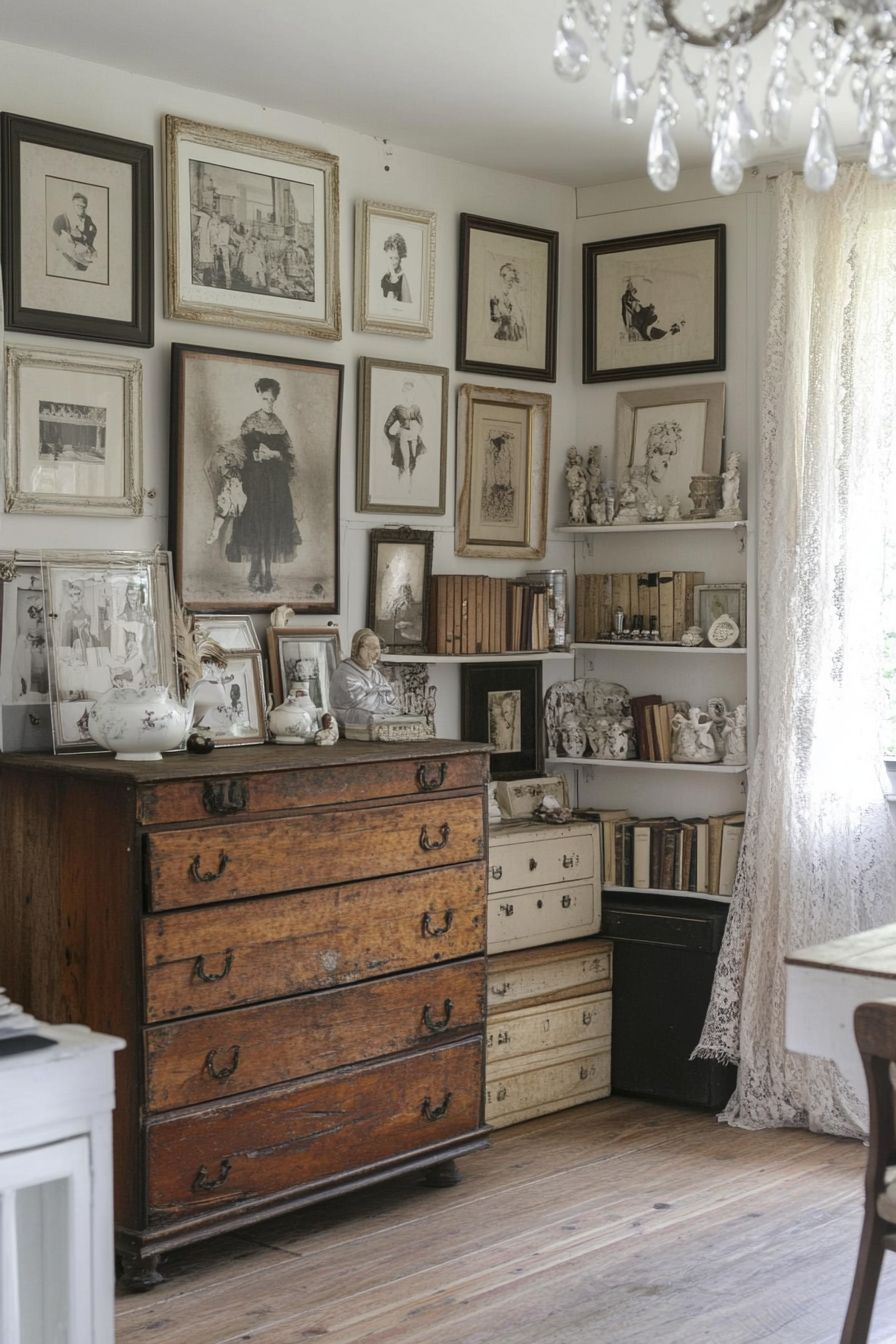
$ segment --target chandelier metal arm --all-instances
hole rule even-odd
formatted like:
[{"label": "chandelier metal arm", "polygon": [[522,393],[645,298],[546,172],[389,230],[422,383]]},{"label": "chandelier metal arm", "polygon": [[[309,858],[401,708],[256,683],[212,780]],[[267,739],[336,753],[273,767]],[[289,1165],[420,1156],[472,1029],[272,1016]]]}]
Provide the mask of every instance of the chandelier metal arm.
[{"label": "chandelier metal arm", "polygon": [[760,33],[782,10],[788,0],[766,0],[751,11],[741,10],[731,16],[727,22],[709,33],[699,33],[689,28],[678,19],[674,11],[679,0],[660,0],[661,11],[667,24],[687,45],[716,49],[751,39]]}]

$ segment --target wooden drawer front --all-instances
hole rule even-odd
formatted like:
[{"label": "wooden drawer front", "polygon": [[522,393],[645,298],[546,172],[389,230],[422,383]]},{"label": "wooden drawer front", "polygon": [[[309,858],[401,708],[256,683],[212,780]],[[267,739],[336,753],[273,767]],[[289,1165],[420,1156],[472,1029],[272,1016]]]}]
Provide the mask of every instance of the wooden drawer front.
[{"label": "wooden drawer front", "polygon": [[147,1108],[155,1112],[236,1094],[403,1051],[481,1029],[484,1004],[484,957],[401,975],[389,979],[310,994],[252,1008],[237,1009],[146,1030]]},{"label": "wooden drawer front", "polygon": [[551,888],[489,898],[487,948],[489,953],[518,949],[598,932],[600,925],[600,889],[594,882],[567,888]]},{"label": "wooden drawer front", "polygon": [[583,882],[595,875],[595,851],[592,827],[581,827],[546,836],[541,832],[529,838],[524,836],[505,843],[491,841],[489,859],[489,895],[561,882]]},{"label": "wooden drawer front", "polygon": [[318,886],[469,861],[484,856],[482,797],[477,796],[422,799],[400,806],[362,807],[306,814],[296,817],[159,833],[147,837],[151,909],[169,909]]},{"label": "wooden drawer front", "polygon": [[609,1046],[611,1031],[612,999],[609,991],[598,995],[583,996],[551,1004],[519,1009],[488,1019],[486,1035],[487,1070],[499,1061],[532,1056],[540,1051],[555,1050],[571,1046]]},{"label": "wooden drawer front", "polygon": [[480,1122],[482,1045],[480,1037],[350,1069],[235,1099],[223,1100],[146,1123],[148,1199],[151,1225],[282,1192],[449,1140],[476,1129]]},{"label": "wooden drawer front", "polygon": [[147,917],[143,923],[147,1022],[156,1022],[331,987],[481,953],[485,943],[485,863],[480,863],[214,907]]},{"label": "wooden drawer front", "polygon": [[553,1001],[587,993],[598,993],[611,988],[612,944],[606,940],[585,939],[518,952],[504,953],[488,958],[487,1002],[489,1015],[522,1006]]},{"label": "wooden drawer front", "polygon": [[185,781],[168,781],[140,787],[137,802],[137,821],[144,825],[200,820],[237,814],[251,816],[261,813],[327,806],[454,790],[484,787],[488,780],[488,757],[483,752],[460,755],[440,754],[403,760],[356,761],[343,765],[335,764],[312,769],[282,769],[240,775],[238,765],[231,772]]},{"label": "wooden drawer front", "polygon": [[542,1052],[524,1059],[513,1060],[487,1070],[485,1112],[486,1122],[497,1128],[575,1105],[599,1099],[610,1094],[611,1057],[609,1044],[604,1047],[587,1049],[573,1047],[548,1061]]}]

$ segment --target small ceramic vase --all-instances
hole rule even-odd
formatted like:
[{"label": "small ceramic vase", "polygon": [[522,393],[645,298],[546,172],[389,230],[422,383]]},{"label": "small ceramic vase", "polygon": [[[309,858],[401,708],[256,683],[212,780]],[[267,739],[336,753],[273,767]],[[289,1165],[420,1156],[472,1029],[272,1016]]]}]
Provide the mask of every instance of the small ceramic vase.
[{"label": "small ceramic vase", "polygon": [[691,477],[689,495],[694,505],[690,515],[691,519],[713,519],[721,505],[722,479],[719,475],[698,475]]}]

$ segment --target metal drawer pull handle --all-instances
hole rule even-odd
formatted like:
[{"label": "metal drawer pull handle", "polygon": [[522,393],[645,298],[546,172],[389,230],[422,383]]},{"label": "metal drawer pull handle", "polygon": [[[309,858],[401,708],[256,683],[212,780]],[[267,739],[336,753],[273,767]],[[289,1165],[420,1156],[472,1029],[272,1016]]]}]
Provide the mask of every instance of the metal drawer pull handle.
[{"label": "metal drawer pull handle", "polygon": [[189,869],[190,876],[196,881],[204,883],[209,883],[219,879],[230,862],[230,857],[222,850],[219,856],[219,864],[217,873],[210,872],[200,873],[199,868],[201,860],[201,855],[195,855]]},{"label": "metal drawer pull handle", "polygon": [[439,842],[430,841],[427,828],[424,824],[421,830],[419,843],[423,850],[429,852],[443,849],[447,844],[450,834],[450,826],[446,823],[440,827],[441,841]]},{"label": "metal drawer pull handle", "polygon": [[534,871],[537,867],[537,860],[533,858],[530,858],[529,863],[529,867],[530,871]]},{"label": "metal drawer pull handle", "polygon": [[232,966],[233,958],[233,949],[226,949],[224,967],[220,973],[208,973],[205,969],[206,958],[203,954],[197,958],[194,969],[198,978],[204,982],[211,983],[225,979],[229,974]]},{"label": "metal drawer pull handle", "polygon": [[422,930],[424,936],[435,937],[440,937],[446,934],[451,929],[453,921],[453,910],[448,909],[445,913],[445,923],[443,927],[434,929],[431,925],[431,917],[429,912],[424,913],[422,921]]},{"label": "metal drawer pull handle", "polygon": [[223,1159],[220,1165],[220,1177],[209,1179],[206,1166],[201,1166],[193,1183],[193,1190],[197,1192],[214,1190],[224,1184],[231,1171],[231,1162],[227,1159]]},{"label": "metal drawer pull handle", "polygon": [[574,856],[563,855],[562,863],[563,869],[568,869],[574,866],[575,862]]},{"label": "metal drawer pull handle", "polygon": [[436,1121],[444,1117],[448,1110],[452,1099],[452,1093],[449,1092],[444,1095],[443,1103],[439,1106],[433,1108],[429,1097],[425,1098],[422,1104],[421,1113],[424,1119],[431,1121]]},{"label": "metal drawer pull handle", "polygon": [[434,1034],[443,1032],[448,1028],[454,1004],[449,998],[444,1001],[444,1010],[445,1015],[442,1021],[434,1022],[431,1017],[431,1005],[427,1004],[424,1007],[422,1016],[424,1024],[429,1031]]},{"label": "metal drawer pull handle", "polygon": [[204,784],[202,798],[203,807],[210,815],[225,815],[245,810],[249,802],[249,787],[246,781],[238,779],[220,781],[207,780]]},{"label": "metal drawer pull handle", "polygon": [[441,762],[439,766],[433,766],[432,772],[428,774],[426,763],[421,763],[418,767],[416,774],[416,780],[420,791],[433,791],[439,789],[444,783],[447,772],[447,762]]},{"label": "metal drawer pull handle", "polygon": [[571,896],[568,894],[564,894],[561,899],[562,908],[566,909],[570,907],[571,903]]},{"label": "metal drawer pull handle", "polygon": [[501,865],[492,865],[490,868],[490,875],[495,881],[500,880],[503,874],[503,869]]},{"label": "metal drawer pull handle", "polygon": [[209,1052],[206,1059],[206,1067],[210,1076],[216,1080],[224,1080],[235,1074],[238,1066],[240,1054],[240,1045],[231,1046],[232,1056],[232,1064],[216,1070],[214,1064],[215,1057],[218,1052],[216,1048]]}]

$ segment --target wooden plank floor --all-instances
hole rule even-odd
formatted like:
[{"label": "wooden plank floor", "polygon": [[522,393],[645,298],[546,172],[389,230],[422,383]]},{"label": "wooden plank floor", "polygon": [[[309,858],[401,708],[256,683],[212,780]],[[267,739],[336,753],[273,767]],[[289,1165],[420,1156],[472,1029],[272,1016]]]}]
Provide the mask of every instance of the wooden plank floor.
[{"label": "wooden plank floor", "polygon": [[[462,1160],[463,1183],[445,1191],[421,1186],[417,1177],[404,1178],[169,1255],[162,1265],[168,1281],[145,1296],[118,1292],[116,1344],[232,1344],[296,1344],[319,1337],[331,1344],[761,1344],[837,1344],[852,1278],[862,1213],[862,1184],[866,1150],[860,1143],[788,1130],[745,1132],[718,1123],[713,1115],[685,1108],[615,1097],[495,1132],[491,1149]],[[870,1344],[896,1342],[896,1256],[887,1256],[879,1291]]]}]

